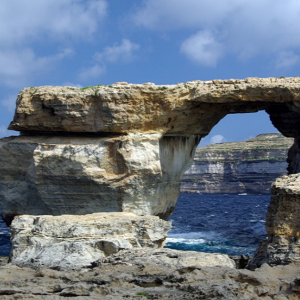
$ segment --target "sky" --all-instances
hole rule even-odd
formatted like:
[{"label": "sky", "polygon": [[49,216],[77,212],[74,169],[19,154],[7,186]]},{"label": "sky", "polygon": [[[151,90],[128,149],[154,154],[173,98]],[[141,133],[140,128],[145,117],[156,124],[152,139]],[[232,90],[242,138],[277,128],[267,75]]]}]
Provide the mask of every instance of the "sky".
[{"label": "sky", "polygon": [[[203,80],[257,77],[299,76],[300,56],[300,0],[130,0],[1,0],[0,12],[0,137],[19,134],[6,129],[13,117],[18,92],[25,87],[47,85],[64,85],[80,87],[102,84],[107,85],[121,81],[132,83],[154,82],[156,84],[173,84],[195,80]],[[244,140],[262,133],[277,132],[264,111],[253,114],[229,115],[219,122],[201,144]]]}]

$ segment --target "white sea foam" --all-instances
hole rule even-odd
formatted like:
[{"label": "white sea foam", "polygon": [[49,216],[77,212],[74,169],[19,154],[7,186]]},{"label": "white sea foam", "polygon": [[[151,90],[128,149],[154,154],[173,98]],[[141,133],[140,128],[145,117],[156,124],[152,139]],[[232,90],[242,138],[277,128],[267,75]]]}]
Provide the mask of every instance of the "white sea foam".
[{"label": "white sea foam", "polygon": [[208,232],[195,232],[175,233],[171,233],[166,240],[167,243],[173,243],[192,244],[203,244],[216,239],[219,235],[215,232],[212,231]]},{"label": "white sea foam", "polygon": [[206,242],[206,240],[204,239],[191,239],[175,238],[167,238],[166,241],[168,243],[174,243],[187,244],[191,245],[192,244],[205,244]]}]

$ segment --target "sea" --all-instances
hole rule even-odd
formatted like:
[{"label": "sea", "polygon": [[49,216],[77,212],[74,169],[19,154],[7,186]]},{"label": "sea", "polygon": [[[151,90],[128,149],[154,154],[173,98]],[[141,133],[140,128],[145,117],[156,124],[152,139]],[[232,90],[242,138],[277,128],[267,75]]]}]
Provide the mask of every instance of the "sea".
[{"label": "sea", "polygon": [[[173,249],[224,253],[231,255],[253,255],[260,240],[266,239],[265,222],[266,213],[270,200],[270,195],[235,195],[213,194],[200,194],[182,193],[179,198],[176,208],[174,212],[169,219],[172,223],[172,228],[169,232],[165,247]],[[1,219],[0,224],[0,256],[8,256],[11,250],[10,235],[10,230]]]},{"label": "sea", "polygon": [[165,247],[173,249],[199,251],[213,253],[225,253],[231,255],[253,255],[259,242],[267,237],[265,226],[266,213],[270,202],[270,195],[249,195],[245,194],[239,195],[213,194],[198,194],[184,193],[180,195],[175,211],[168,220],[172,222],[172,228],[169,232]]}]

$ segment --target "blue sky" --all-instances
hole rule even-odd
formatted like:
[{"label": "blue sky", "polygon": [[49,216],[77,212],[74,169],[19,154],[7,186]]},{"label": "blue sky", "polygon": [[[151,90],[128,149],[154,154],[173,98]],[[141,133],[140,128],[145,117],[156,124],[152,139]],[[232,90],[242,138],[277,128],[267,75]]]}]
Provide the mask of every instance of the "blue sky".
[{"label": "blue sky", "polygon": [[[0,11],[0,108],[0,137],[17,134],[6,129],[13,116],[17,94],[23,88],[28,86],[57,85],[85,86],[126,81],[130,83],[153,82],[157,84],[171,84],[193,80],[202,80],[257,77],[299,76],[300,54],[300,0],[132,0],[2,0]],[[265,113],[260,112],[255,114],[231,115],[224,118],[212,131],[203,143],[245,140],[261,133],[276,132]]]}]

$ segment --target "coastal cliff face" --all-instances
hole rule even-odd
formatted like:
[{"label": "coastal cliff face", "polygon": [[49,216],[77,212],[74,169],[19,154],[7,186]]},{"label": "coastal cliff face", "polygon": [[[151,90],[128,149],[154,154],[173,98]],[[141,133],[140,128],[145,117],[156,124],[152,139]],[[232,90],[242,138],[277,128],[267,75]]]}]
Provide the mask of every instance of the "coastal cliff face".
[{"label": "coastal cliff face", "polygon": [[295,174],[293,175],[286,175],[279,178],[272,184],[271,191],[272,192],[271,201],[267,214],[266,223],[266,229],[268,236],[267,240],[261,241],[252,260],[249,265],[250,268],[254,269],[265,263],[270,265],[287,264],[300,261],[300,225],[299,221],[300,217],[300,174]]},{"label": "coastal cliff face", "polygon": [[204,193],[213,193],[236,194],[242,193],[255,194],[270,194],[271,183],[277,178],[287,173],[287,169],[288,165],[287,160],[288,150],[293,144],[294,139],[285,137],[280,134],[263,134],[254,138],[241,142],[223,143],[206,146],[196,149],[194,160],[189,170],[184,173],[181,186],[181,192]]},{"label": "coastal cliff face", "polygon": [[179,193],[180,181],[186,165],[191,159],[191,155],[198,141],[197,137],[167,137],[159,140],[160,136],[154,135],[141,135],[110,137],[78,137],[24,136],[5,138],[0,141],[0,175],[2,188],[0,198],[3,219],[9,224],[15,215],[24,214],[40,215],[45,214],[55,215],[70,214],[80,215],[98,212],[132,212],[138,215],[156,215],[166,219],[174,209]]},{"label": "coastal cliff face", "polygon": [[[299,173],[300,143],[300,77],[293,78],[248,78],[244,80],[232,80],[194,81],[175,85],[159,86],[152,84],[136,84],[118,83],[105,87],[100,85],[86,88],[62,87],[44,87],[26,88],[19,93],[15,115],[9,129],[20,131],[22,136],[5,138],[0,141],[0,203],[4,219],[9,225],[15,216],[27,214],[40,215],[59,215],[65,214],[82,215],[93,213],[124,212],[139,215],[156,215],[166,220],[174,210],[179,193],[182,175],[192,163],[195,149],[201,138],[207,135],[216,123],[228,114],[254,112],[265,110],[276,128],[287,137],[293,137],[295,142],[288,154],[289,173]],[[292,236],[297,237],[299,231],[296,226]],[[271,207],[275,207],[279,200],[275,199]],[[30,247],[30,242],[25,248]]]}]

